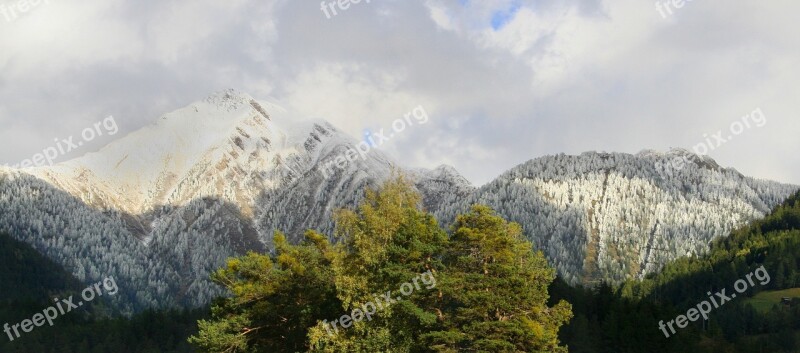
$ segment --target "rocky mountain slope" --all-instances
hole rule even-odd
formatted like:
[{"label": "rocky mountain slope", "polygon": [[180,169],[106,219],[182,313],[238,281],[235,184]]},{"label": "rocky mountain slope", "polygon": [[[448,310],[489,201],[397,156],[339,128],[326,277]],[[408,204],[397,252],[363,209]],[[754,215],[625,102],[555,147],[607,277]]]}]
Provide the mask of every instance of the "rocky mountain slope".
[{"label": "rocky mountain slope", "polygon": [[522,225],[528,237],[543,251],[565,280],[572,284],[594,285],[601,281],[619,282],[627,278],[636,278],[657,270],[666,262],[680,256],[701,254],[707,250],[711,240],[728,235],[731,230],[749,221],[763,217],[795,191],[795,186],[745,177],[733,169],[721,168],[710,157],[701,157],[683,150],[673,150],[667,153],[644,151],[636,155],[591,152],[576,156],[560,155],[540,158],[517,166],[464,199],[452,199],[436,212],[439,219],[446,223],[475,203],[488,204],[506,217]]},{"label": "rocky mountain slope", "polygon": [[[332,235],[331,214],[337,208],[355,206],[366,186],[376,186],[396,171],[409,175],[423,196],[424,205],[446,223],[474,202],[488,203],[505,216],[522,224],[528,235],[569,282],[591,284],[603,279],[615,281],[657,270],[663,262],[680,255],[702,253],[711,239],[726,235],[730,229],[761,216],[785,198],[797,187],[747,178],[733,170],[721,168],[712,161],[679,150],[664,154],[645,152],[638,155],[589,153],[579,156],[543,157],[517,167],[477,190],[452,167],[443,166],[433,170],[404,169],[376,149],[347,163],[342,169],[329,166],[359,143],[324,121],[303,121],[277,106],[234,91],[225,91],[159,118],[156,123],[117,140],[95,153],[51,167],[14,170],[0,167],[0,231],[7,231],[57,262],[83,282],[96,281],[113,274],[122,292],[114,299],[119,308],[129,312],[148,307],[199,306],[221,293],[208,280],[208,273],[223,264],[227,257],[253,250],[268,251],[274,230],[280,230],[296,241],[309,227]],[[681,170],[664,167],[677,156],[688,161]]]},{"label": "rocky mountain slope", "polygon": [[404,171],[378,150],[350,162],[343,168],[330,168],[331,163],[359,143],[327,123],[299,120],[278,107],[233,91],[226,91],[161,117],[156,123],[126,136],[95,153],[54,166],[22,170],[0,169],[0,230],[6,230],[64,266],[81,281],[96,281],[113,274],[127,295],[120,296],[118,304],[128,311],[149,307],[194,306],[205,304],[218,293],[208,280],[208,274],[231,256],[251,250],[266,251],[274,231],[280,229],[296,241],[309,227],[332,234],[331,212],[355,204],[367,186],[376,186],[395,170],[411,175],[424,195],[428,209],[438,208],[444,193],[472,191],[470,184],[450,167]]}]

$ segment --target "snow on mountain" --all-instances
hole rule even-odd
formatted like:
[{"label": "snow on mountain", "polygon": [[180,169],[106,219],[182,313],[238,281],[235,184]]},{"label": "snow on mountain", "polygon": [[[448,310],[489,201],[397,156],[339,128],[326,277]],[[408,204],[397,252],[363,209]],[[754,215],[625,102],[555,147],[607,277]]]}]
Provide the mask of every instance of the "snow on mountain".
[{"label": "snow on mountain", "polygon": [[[132,294],[120,300],[120,308],[129,311],[151,306],[202,305],[219,292],[208,280],[208,273],[223,264],[226,258],[252,250],[263,251],[268,249],[274,230],[280,230],[296,241],[311,227],[332,234],[332,212],[339,208],[355,205],[366,187],[377,185],[399,167],[379,150],[371,150],[364,159],[358,158],[341,169],[329,167],[335,160],[357,145],[358,141],[340,132],[326,122],[301,120],[274,104],[256,101],[248,95],[228,90],[163,116],[155,123],[114,142],[95,153],[54,166],[21,170],[0,169],[0,230],[9,231],[63,265],[81,280],[96,281],[113,274]],[[416,170],[419,190],[426,196],[426,207],[435,207],[445,198],[450,185],[468,189],[468,182],[451,168],[441,167],[432,171]]]},{"label": "snow on mountain", "polygon": [[[217,197],[229,202],[253,201],[255,188],[244,188],[249,183],[270,188],[277,186],[267,176],[281,167],[282,161],[299,152],[297,146],[315,127],[311,124],[292,124],[289,129],[280,129],[266,110],[274,112],[275,118],[291,119],[283,116],[284,111],[273,105],[257,102],[247,95],[226,91],[161,117],[155,124],[132,133],[97,152],[53,167],[38,168],[32,174],[52,182],[77,180],[96,187],[95,191],[105,196],[101,204],[134,213],[148,212],[161,205],[180,206],[200,197]],[[241,183],[226,183],[232,178]]]},{"label": "snow on mountain", "polygon": [[[677,150],[666,153],[647,151],[637,155],[589,153],[582,155],[544,157],[518,166],[477,190],[453,168],[445,165],[434,169],[403,169],[377,149],[340,167],[329,167],[360,143],[324,121],[305,121],[278,106],[229,89],[159,118],[155,123],[114,142],[95,153],[51,167],[16,170],[0,167],[0,229],[30,244],[87,283],[113,275],[124,293],[115,298],[118,309],[129,313],[146,307],[203,306],[221,291],[208,280],[208,273],[225,263],[226,258],[250,251],[268,251],[274,231],[280,230],[297,242],[307,228],[333,234],[332,213],[339,208],[356,206],[366,187],[375,187],[397,170],[408,175],[423,196],[423,206],[447,223],[474,202],[488,203],[504,216],[522,224],[527,235],[569,282],[593,284],[602,279],[616,281],[649,273],[676,256],[704,252],[710,240],[727,234],[730,229],[763,215],[797,187],[747,178],[732,170],[719,167],[712,159]],[[670,162],[677,157],[688,162],[677,170]]]},{"label": "snow on mountain", "polygon": [[562,155],[545,157],[530,161],[512,169],[466,198],[459,198],[439,209],[437,216],[445,224],[474,203],[489,204],[503,216],[521,224],[537,248],[542,250],[564,279],[573,284],[594,285],[604,280],[616,283],[629,278],[638,278],[660,269],[663,264],[680,256],[700,254],[708,250],[710,241],[727,235],[735,228],[763,216],[797,190],[797,186],[747,178],[732,169],[723,169],[712,159],[676,149],[666,153],[644,151],[638,155],[590,152],[577,156]]}]

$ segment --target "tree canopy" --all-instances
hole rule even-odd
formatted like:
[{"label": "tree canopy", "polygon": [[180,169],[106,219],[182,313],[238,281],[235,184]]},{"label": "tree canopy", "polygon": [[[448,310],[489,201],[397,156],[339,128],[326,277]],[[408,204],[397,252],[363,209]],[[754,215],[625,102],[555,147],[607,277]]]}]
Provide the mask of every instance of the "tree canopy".
[{"label": "tree canopy", "polygon": [[459,217],[449,232],[441,228],[434,217],[420,208],[420,196],[404,177],[396,177],[385,183],[381,189],[368,191],[364,201],[354,210],[342,210],[335,216],[336,232],[332,239],[313,231],[308,231],[304,242],[292,246],[280,232],[275,237],[275,252],[270,254],[251,254],[234,259],[211,277],[216,283],[228,289],[230,296],[216,301],[212,309],[212,319],[199,321],[200,332],[189,339],[203,352],[461,352],[566,352],[559,346],[558,329],[571,318],[571,306],[563,300],[550,308],[547,288],[556,276],[540,252],[534,252],[531,245],[523,236],[519,225],[505,221],[486,206],[475,206],[469,213]]}]

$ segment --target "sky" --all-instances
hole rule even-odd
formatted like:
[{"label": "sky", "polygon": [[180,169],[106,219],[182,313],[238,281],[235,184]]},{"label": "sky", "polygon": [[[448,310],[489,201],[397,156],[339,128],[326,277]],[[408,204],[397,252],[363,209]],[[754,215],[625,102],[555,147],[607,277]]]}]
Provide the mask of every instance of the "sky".
[{"label": "sky", "polygon": [[105,133],[54,159],[58,163],[82,155],[155,121],[160,116],[230,87],[278,104],[308,119],[324,119],[358,139],[368,131],[390,128],[394,120],[422,105],[430,121],[408,128],[380,148],[404,166],[433,168],[441,164],[452,165],[478,186],[521,163],[545,155],[591,151],[636,153],[645,149],[663,151],[678,147],[706,153],[723,165],[754,177],[800,184],[800,86],[800,34],[796,20],[800,2],[787,0],[755,1],[612,0],[531,1],[515,0],[363,0],[358,3],[298,0],[108,0],[98,1],[56,0],[0,1],[0,164],[15,164],[112,115],[119,129],[115,135]]}]

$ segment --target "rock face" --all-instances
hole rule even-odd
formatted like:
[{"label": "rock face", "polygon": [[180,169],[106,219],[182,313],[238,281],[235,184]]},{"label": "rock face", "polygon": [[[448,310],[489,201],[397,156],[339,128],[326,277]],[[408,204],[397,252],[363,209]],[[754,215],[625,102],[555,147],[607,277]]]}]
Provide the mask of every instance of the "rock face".
[{"label": "rock face", "polygon": [[[359,143],[324,121],[302,121],[276,106],[233,91],[225,91],[159,118],[157,122],[116,141],[95,153],[51,167],[14,170],[0,167],[0,227],[57,262],[83,282],[114,276],[122,291],[113,299],[120,310],[130,312],[148,307],[202,306],[221,292],[208,279],[208,273],[222,265],[227,258],[251,250],[267,252],[275,229],[298,241],[309,227],[332,235],[332,211],[357,204],[367,186],[376,186],[396,171],[409,175],[423,196],[423,206],[446,224],[475,201],[495,207],[501,215],[523,224],[527,234],[569,282],[591,284],[601,279],[616,281],[657,270],[663,262],[681,255],[704,252],[709,241],[752,219],[761,217],[797,187],[751,179],[682,150],[664,154],[644,152],[637,155],[588,153],[580,156],[542,157],[519,166],[477,190],[452,167],[442,166],[433,170],[403,169],[378,150],[351,160],[341,168],[331,166]],[[688,162],[677,170],[669,162],[678,157]]]}]

